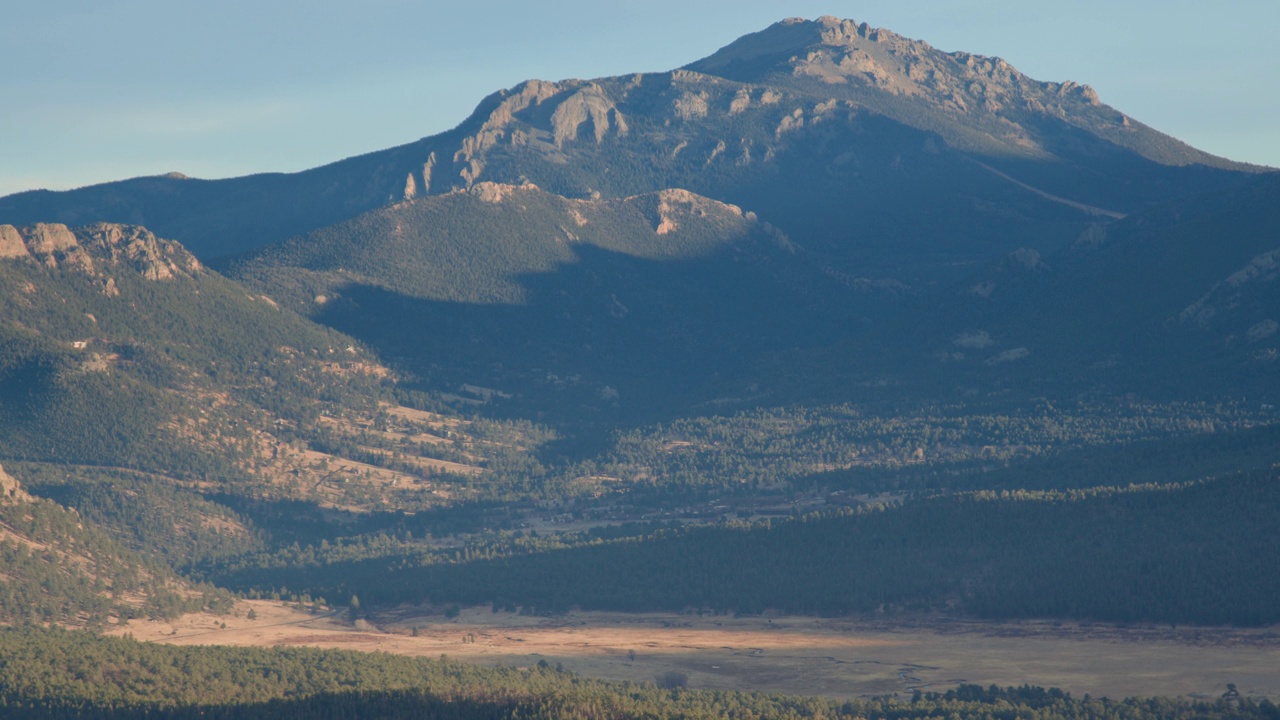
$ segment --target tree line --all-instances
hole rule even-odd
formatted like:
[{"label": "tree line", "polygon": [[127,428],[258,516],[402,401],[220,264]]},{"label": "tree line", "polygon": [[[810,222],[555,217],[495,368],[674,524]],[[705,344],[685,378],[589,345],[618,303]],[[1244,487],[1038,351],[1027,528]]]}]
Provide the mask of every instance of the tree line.
[{"label": "tree line", "polygon": [[313,554],[309,563],[279,563],[265,558],[259,569],[243,564],[213,577],[230,588],[264,593],[286,587],[330,598],[360,597],[366,606],[424,603],[490,604],[549,614],[576,608],[622,611],[696,611],[755,614],[769,611],[822,615],[943,609],[989,618],[1061,617],[1108,621],[1256,625],[1280,622],[1280,537],[1274,531],[1274,514],[1280,506],[1280,483],[1271,471],[1171,486],[1140,486],[1059,492],[987,491],[754,524],[742,522],[664,530],[622,538],[528,538],[505,545],[448,552],[371,554],[364,559],[350,557],[354,547],[329,564]]}]

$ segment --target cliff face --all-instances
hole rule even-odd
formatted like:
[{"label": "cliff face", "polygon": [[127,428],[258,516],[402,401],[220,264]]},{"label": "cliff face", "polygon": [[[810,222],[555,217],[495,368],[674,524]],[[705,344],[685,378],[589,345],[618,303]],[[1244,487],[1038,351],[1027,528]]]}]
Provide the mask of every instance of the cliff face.
[{"label": "cliff face", "polygon": [[20,228],[0,223],[0,259],[18,260],[27,259],[41,264],[50,269],[65,269],[99,277],[108,269],[126,268],[136,272],[146,279],[157,281],[171,280],[178,277],[192,277],[203,271],[200,262],[177,243],[157,237],[145,228],[111,223],[99,223],[72,231],[65,225],[57,223],[38,223]]}]

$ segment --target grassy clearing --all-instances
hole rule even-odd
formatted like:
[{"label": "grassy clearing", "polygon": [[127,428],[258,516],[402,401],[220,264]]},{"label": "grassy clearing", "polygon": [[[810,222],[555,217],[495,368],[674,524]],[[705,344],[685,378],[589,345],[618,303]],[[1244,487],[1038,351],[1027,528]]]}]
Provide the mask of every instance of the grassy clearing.
[{"label": "grassy clearing", "polygon": [[[136,639],[178,644],[219,644],[243,646],[313,646],[456,658],[487,665],[532,665],[544,659],[590,677],[645,681],[667,672],[685,673],[691,686],[848,697],[947,689],[959,683],[1054,686],[1077,695],[1219,697],[1232,682],[1246,695],[1280,698],[1280,633],[1274,629],[1166,628],[1039,622],[993,623],[930,619],[906,622],[880,622],[798,617],[746,618],[668,614],[573,613],[558,617],[529,617],[482,608],[464,609],[455,617],[406,611],[353,625],[343,615],[313,614],[268,601],[243,601],[234,617],[191,615],[174,622],[136,622],[110,628],[113,634],[131,633]],[[245,617],[253,607],[256,620]]]}]

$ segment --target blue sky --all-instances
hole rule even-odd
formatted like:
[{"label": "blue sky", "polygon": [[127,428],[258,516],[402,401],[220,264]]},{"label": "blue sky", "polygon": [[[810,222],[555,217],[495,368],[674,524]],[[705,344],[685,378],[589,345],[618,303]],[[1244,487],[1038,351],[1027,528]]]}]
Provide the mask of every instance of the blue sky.
[{"label": "blue sky", "polygon": [[1280,47],[1274,40],[1280,9],[1276,0],[1027,2],[1023,0],[911,0],[852,2],[680,0],[411,2],[407,0],[273,0],[198,2],[179,0],[3,2],[4,58],[0,70],[0,195],[38,187],[58,189],[175,170],[197,177],[221,177],[267,171],[293,171],[418,139],[455,126],[486,94],[529,78],[582,78],[675,68],[785,17],[831,15],[852,18],[928,41],[938,48],[1002,56],[1032,78],[1092,84],[1105,102],[1164,132],[1231,159],[1280,166]]}]

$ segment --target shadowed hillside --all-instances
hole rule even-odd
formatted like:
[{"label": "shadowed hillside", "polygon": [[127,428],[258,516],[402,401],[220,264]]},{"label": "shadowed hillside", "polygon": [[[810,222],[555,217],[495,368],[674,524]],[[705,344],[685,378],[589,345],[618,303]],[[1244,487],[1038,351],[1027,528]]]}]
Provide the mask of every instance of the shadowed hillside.
[{"label": "shadowed hillside", "polygon": [[847,321],[856,290],[815,268],[803,250],[749,212],[675,189],[613,201],[571,200],[536,189],[483,183],[468,192],[413,200],[271,248],[233,266],[232,274],[326,324],[361,339],[435,387],[483,386],[514,396],[525,409],[558,414],[589,408],[610,418],[619,409],[632,417],[712,399],[719,393],[758,394],[750,370],[760,358],[841,339],[858,331]]}]

